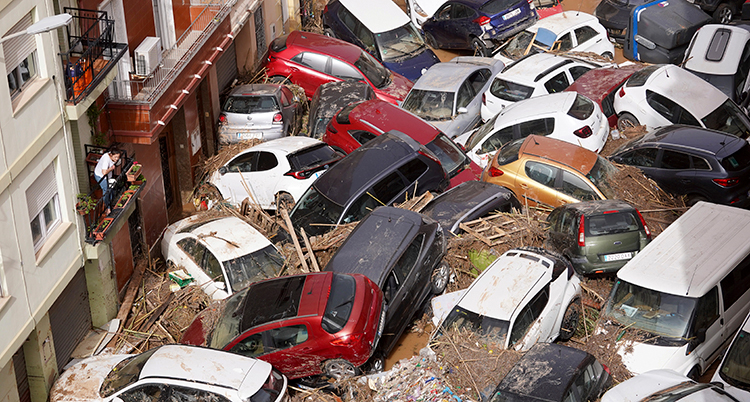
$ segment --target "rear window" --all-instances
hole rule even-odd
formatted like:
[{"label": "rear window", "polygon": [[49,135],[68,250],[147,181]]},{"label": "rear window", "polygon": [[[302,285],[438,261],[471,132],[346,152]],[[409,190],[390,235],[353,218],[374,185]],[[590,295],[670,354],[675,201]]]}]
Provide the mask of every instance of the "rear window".
[{"label": "rear window", "polygon": [[430,150],[438,159],[446,172],[449,176],[453,175],[466,161],[467,157],[465,155],[455,143],[449,139],[446,135],[441,133],[432,141],[426,145],[426,148]]},{"label": "rear window", "polygon": [[606,213],[600,215],[585,218],[587,236],[596,236],[631,232],[640,230],[639,220],[633,211],[618,212]]},{"label": "rear window", "polygon": [[356,102],[348,105],[339,111],[339,112],[336,116],[336,121],[340,124],[350,124],[349,114],[350,114],[355,107],[359,105],[360,102]]},{"label": "rear window", "polygon": [[480,11],[487,14],[492,15],[498,14],[507,11],[517,3],[520,1],[514,0],[490,0],[483,5],[479,7]]},{"label": "rear window", "polygon": [[288,36],[289,35],[284,35],[274,39],[271,43],[271,50],[275,52],[279,52],[284,49],[286,48],[286,44]]},{"label": "rear window", "polygon": [[306,168],[315,167],[339,158],[341,155],[326,144],[320,144],[315,146],[304,149],[288,156],[289,163],[295,171],[303,170]]},{"label": "rear window", "polygon": [[331,286],[328,300],[321,323],[322,328],[328,333],[335,334],[344,328],[351,314],[356,294],[356,282],[354,278],[348,275],[334,274]]},{"label": "rear window", "polygon": [[723,158],[720,162],[724,169],[730,172],[742,170],[750,166],[750,144],[745,144],[742,148],[733,154],[727,157]]},{"label": "rear window", "polygon": [[580,120],[584,120],[589,118],[592,114],[594,110],[594,103],[589,99],[579,94],[576,98],[567,114],[570,116]]},{"label": "rear window", "polygon": [[744,117],[742,117],[743,113],[735,103],[728,98],[724,103],[701,120],[706,127],[712,129],[734,135],[740,138],[747,139],[750,135],[750,129],[747,125]]},{"label": "rear window", "polygon": [[496,155],[498,165],[505,165],[518,160],[519,156],[519,152],[522,145],[526,138],[522,138],[509,143],[508,143],[499,150]]},{"label": "rear window", "polygon": [[634,73],[628,80],[626,86],[629,87],[636,87],[643,86],[648,78],[659,68],[662,66],[660,65],[653,65],[642,69]]},{"label": "rear window", "polygon": [[497,77],[493,82],[490,88],[490,93],[501,99],[514,102],[530,98],[534,89],[531,87],[511,82],[505,80]]},{"label": "rear window", "polygon": [[279,106],[275,97],[271,96],[236,95],[234,96],[230,96],[225,103],[224,110],[229,113],[234,113],[245,114],[259,112],[270,112],[279,110]]}]

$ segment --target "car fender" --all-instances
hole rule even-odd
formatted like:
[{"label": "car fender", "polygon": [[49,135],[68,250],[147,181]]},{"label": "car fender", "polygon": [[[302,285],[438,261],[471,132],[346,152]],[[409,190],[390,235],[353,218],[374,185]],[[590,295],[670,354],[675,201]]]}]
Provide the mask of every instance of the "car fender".
[{"label": "car fender", "polygon": [[[559,335],[560,328],[565,314],[565,312],[570,304],[575,301],[575,299],[580,297],[581,291],[581,284],[580,279],[577,274],[573,274],[573,275],[568,282],[565,291],[561,300],[561,308],[559,311],[554,328],[556,329],[557,335]],[[561,278],[563,277],[561,274]]]}]

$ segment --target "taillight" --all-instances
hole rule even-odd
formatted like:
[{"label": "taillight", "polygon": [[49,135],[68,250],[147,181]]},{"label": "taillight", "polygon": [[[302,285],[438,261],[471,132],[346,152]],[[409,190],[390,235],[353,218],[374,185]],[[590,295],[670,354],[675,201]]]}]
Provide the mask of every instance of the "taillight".
[{"label": "taillight", "polygon": [[644,230],[646,234],[647,239],[651,240],[651,233],[644,219],[641,214],[637,209],[636,212],[644,228]]},{"label": "taillight", "polygon": [[331,344],[335,346],[348,346],[346,347],[354,346],[361,343],[363,339],[363,334],[352,334],[350,335],[346,335],[335,339],[331,341]]},{"label": "taillight", "polygon": [[591,136],[593,132],[592,133],[592,129],[588,126],[584,126],[584,127],[574,131],[574,134],[580,138],[587,138]]},{"label": "taillight", "polygon": [[585,245],[585,217],[583,214],[580,218],[580,220],[578,232],[578,246],[584,247]]},{"label": "taillight", "polygon": [[604,371],[611,375],[611,372],[607,365],[606,365],[602,363],[599,364],[601,364],[603,369],[604,369]]},{"label": "taillight", "polygon": [[618,93],[618,96],[622,98],[623,97],[625,96],[624,84],[620,89]]},{"label": "taillight", "polygon": [[283,122],[283,117],[281,113],[276,113],[273,118],[273,123],[278,124],[284,123]]},{"label": "taillight", "polygon": [[482,104],[486,106],[486,95],[484,92],[482,95]]},{"label": "taillight", "polygon": [[439,165],[442,166],[441,162],[433,155],[426,152],[424,152],[420,150],[418,153],[430,159]]},{"label": "taillight", "polygon": [[504,174],[504,172],[500,169],[496,167],[492,166],[491,165],[488,171],[490,177],[498,177]]},{"label": "taillight", "polygon": [[225,124],[227,123],[227,119],[225,114],[224,116],[223,112],[219,117],[219,123],[221,124]]},{"label": "taillight", "polygon": [[309,171],[291,171],[286,173],[285,172],[285,176],[289,176],[302,180],[306,179],[311,176]]},{"label": "taillight", "polygon": [[716,178],[712,180],[714,182],[718,184],[723,187],[731,187],[736,185],[739,184],[739,178],[734,177],[736,178],[726,178],[720,179],[722,178]]},{"label": "taillight", "polygon": [[489,17],[485,16],[481,16],[477,18],[472,21],[476,23],[481,26],[479,27],[483,27],[486,25],[490,24],[491,20]]}]

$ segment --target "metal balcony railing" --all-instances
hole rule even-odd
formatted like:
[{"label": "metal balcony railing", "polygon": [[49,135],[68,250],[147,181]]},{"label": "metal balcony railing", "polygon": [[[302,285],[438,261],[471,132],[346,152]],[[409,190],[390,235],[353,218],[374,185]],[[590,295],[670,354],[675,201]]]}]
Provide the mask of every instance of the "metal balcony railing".
[{"label": "metal balcony railing", "polygon": [[218,27],[231,10],[232,6],[236,0],[193,0],[190,4],[199,3],[206,6],[171,48],[166,50],[162,54],[162,59],[158,66],[147,76],[135,79],[125,79],[118,77],[114,82],[114,91],[110,91],[110,99],[117,102],[153,105],[161,96]]},{"label": "metal balcony railing", "polygon": [[68,42],[68,51],[60,54],[65,74],[66,100],[76,104],[85,98],[105,77],[127,51],[127,44],[115,42],[114,26],[116,22],[103,11],[65,7],[64,12],[71,14],[73,18],[72,22],[66,27]]}]

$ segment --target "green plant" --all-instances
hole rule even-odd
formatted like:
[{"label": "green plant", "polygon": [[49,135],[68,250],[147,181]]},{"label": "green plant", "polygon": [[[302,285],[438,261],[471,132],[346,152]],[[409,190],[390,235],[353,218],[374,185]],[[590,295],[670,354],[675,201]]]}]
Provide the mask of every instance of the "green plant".
[{"label": "green plant", "polygon": [[99,117],[103,112],[103,110],[99,108],[97,104],[94,103],[87,109],[86,114],[88,118],[88,123],[91,129],[92,141],[95,145],[102,146],[107,146],[107,139],[105,135],[99,131]]},{"label": "green plant", "polygon": [[473,266],[472,271],[473,276],[477,276],[493,262],[497,257],[489,251],[484,250],[480,251],[474,250],[470,250],[468,254],[469,260]]},{"label": "green plant", "polygon": [[87,194],[79,193],[77,196],[76,209],[80,215],[85,215],[92,211],[96,207],[97,201]]}]

